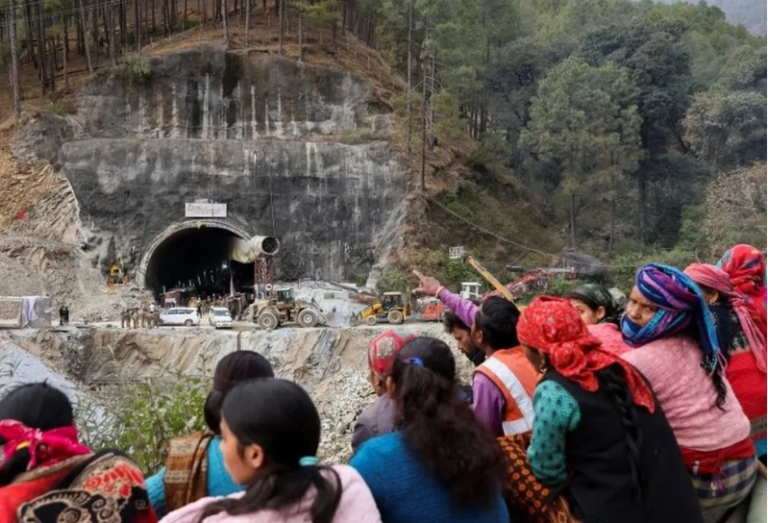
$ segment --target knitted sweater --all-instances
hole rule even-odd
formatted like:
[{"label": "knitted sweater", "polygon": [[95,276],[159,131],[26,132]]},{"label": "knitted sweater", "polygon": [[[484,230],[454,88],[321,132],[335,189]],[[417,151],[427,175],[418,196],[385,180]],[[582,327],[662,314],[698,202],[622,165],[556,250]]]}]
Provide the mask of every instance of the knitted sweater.
[{"label": "knitted sweater", "polygon": [[725,402],[721,411],[715,404],[717,394],[711,378],[701,366],[701,353],[693,340],[685,336],[673,336],[654,341],[620,356],[636,367],[649,381],[664,411],[680,447],[700,451],[714,451],[729,447],[746,439],[750,433],[750,424],[737,400],[729,383],[724,379],[727,392]]},{"label": "knitted sweater", "polygon": [[567,391],[554,381],[543,381],[536,388],[533,399],[535,417],[533,425],[533,434],[527,454],[530,466],[537,479],[546,485],[557,486],[565,482],[568,476],[568,471],[566,459],[566,441],[567,433],[574,430],[579,424],[581,417],[578,403]]},{"label": "knitted sweater", "polygon": [[509,523],[509,516],[499,488],[494,495],[495,499],[493,506],[456,507],[452,502],[449,491],[437,478],[433,477],[417,456],[406,446],[401,433],[396,432],[370,440],[363,445],[349,464],[358,470],[370,488],[384,523]]},{"label": "knitted sweater", "polygon": [[[331,523],[382,523],[375,503],[370,491],[358,473],[350,467],[341,465],[332,467],[337,473],[341,481],[342,492],[340,501]],[[270,509],[266,509],[251,513],[233,516],[225,513],[220,513],[202,520],[206,523],[304,523],[311,522],[309,515],[309,509],[316,495],[315,489],[310,489],[301,502],[294,507],[279,511]],[[160,521],[164,523],[197,523],[204,507],[216,499],[208,497],[170,513]],[[242,497],[244,493],[240,493],[229,496],[233,498]]]},{"label": "knitted sweater", "polygon": [[[243,491],[243,487],[236,484],[229,475],[224,467],[224,461],[220,446],[221,439],[216,437],[211,439],[206,451],[207,467],[207,487],[208,495],[214,497],[225,496]],[[162,468],[159,472],[146,480],[147,491],[150,502],[158,517],[163,517],[167,512],[165,501],[165,484],[164,484],[166,469]]]}]

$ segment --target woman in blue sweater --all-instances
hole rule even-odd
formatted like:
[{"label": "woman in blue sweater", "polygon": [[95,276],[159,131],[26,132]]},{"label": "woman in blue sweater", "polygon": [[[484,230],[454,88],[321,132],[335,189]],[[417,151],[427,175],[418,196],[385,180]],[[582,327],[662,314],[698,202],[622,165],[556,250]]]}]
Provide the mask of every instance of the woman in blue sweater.
[{"label": "woman in blue sweater", "polygon": [[509,516],[501,494],[501,476],[499,449],[490,433],[477,421],[469,405],[459,399],[454,358],[448,346],[440,340],[422,337],[407,343],[397,356],[387,383],[387,390],[395,405],[395,421],[399,431],[372,439],[365,443],[350,463],[364,478],[374,496],[384,523],[508,523]]},{"label": "woman in blue sweater", "polygon": [[224,467],[224,461],[220,446],[220,412],[224,399],[230,390],[243,381],[274,376],[273,370],[269,362],[261,355],[252,351],[238,351],[229,354],[220,360],[214,374],[213,387],[206,400],[204,407],[204,417],[209,431],[172,439],[169,445],[169,454],[166,460],[166,466],[153,476],[147,479],[147,489],[150,501],[157,515],[162,518],[166,514],[207,496],[225,496],[244,490],[234,482]]}]

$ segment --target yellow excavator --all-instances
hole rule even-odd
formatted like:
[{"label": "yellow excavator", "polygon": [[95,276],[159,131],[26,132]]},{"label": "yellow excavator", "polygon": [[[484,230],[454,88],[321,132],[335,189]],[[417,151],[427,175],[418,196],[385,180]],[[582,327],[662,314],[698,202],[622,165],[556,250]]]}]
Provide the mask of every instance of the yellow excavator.
[{"label": "yellow excavator", "polygon": [[358,315],[357,319],[358,323],[364,323],[368,325],[375,325],[381,320],[385,320],[392,324],[397,325],[403,323],[405,319],[410,315],[410,291],[405,295],[400,292],[385,292],[382,296]]},{"label": "yellow excavator", "polygon": [[466,256],[463,260],[467,263],[489,283],[491,284],[499,295],[505,299],[512,302],[514,301],[513,297],[510,291],[496,279],[493,275],[471,256]]}]

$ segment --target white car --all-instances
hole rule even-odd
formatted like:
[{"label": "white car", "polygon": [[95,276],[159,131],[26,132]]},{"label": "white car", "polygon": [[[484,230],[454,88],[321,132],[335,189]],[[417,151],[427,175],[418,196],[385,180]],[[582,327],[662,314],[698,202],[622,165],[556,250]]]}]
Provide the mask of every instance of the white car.
[{"label": "white car", "polygon": [[197,309],[189,307],[174,307],[160,314],[160,325],[182,325],[190,327],[193,326],[199,326],[200,322],[200,318],[197,314]]},{"label": "white car", "polygon": [[209,318],[209,323],[217,329],[224,328],[233,328],[233,320],[228,309],[224,307],[212,307],[210,311]]}]

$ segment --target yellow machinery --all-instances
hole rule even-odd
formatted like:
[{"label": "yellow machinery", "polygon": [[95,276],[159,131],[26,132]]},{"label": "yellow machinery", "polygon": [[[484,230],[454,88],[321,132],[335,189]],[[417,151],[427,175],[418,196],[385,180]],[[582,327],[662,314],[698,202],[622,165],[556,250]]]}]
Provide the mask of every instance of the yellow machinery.
[{"label": "yellow machinery", "polygon": [[498,281],[493,275],[471,256],[466,256],[465,261],[489,283],[493,286],[500,295],[507,300],[513,302],[514,300],[512,295],[509,290]]},{"label": "yellow machinery", "polygon": [[410,296],[399,292],[387,292],[382,295],[381,299],[368,307],[357,316],[358,322],[363,322],[369,325],[376,325],[379,321],[385,319],[392,324],[402,324],[406,317],[410,316]]}]

